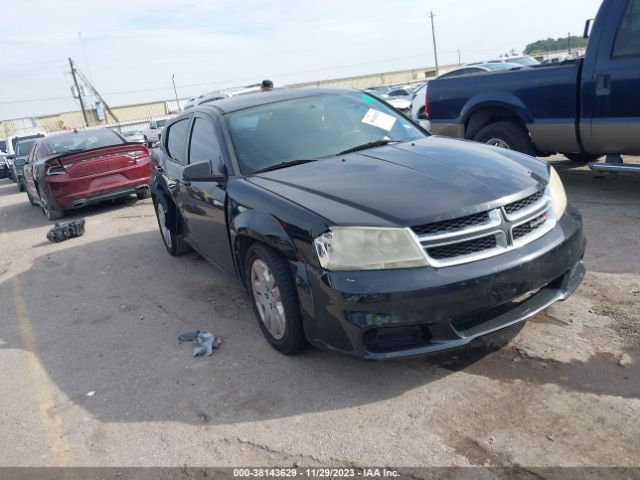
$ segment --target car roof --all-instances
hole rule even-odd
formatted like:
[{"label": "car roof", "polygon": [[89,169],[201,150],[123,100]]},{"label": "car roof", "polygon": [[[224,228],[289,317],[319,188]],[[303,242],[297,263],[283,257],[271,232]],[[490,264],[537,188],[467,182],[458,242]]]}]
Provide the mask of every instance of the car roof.
[{"label": "car roof", "polygon": [[309,88],[276,89],[266,92],[258,92],[221,99],[213,103],[197,105],[197,110],[208,109],[214,109],[220,111],[225,114],[257,106],[289,100],[329,94],[337,94],[345,92],[353,92],[356,90],[346,89],[322,88],[309,87]]}]

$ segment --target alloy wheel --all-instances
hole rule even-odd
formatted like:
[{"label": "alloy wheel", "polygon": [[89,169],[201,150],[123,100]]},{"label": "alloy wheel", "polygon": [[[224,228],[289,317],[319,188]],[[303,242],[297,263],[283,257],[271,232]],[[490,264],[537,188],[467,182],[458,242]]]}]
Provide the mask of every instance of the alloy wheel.
[{"label": "alloy wheel", "polygon": [[285,313],[280,291],[273,274],[266,263],[262,259],[257,259],[252,263],[250,277],[253,297],[261,320],[268,331],[276,340],[280,340],[285,336],[286,322]]}]

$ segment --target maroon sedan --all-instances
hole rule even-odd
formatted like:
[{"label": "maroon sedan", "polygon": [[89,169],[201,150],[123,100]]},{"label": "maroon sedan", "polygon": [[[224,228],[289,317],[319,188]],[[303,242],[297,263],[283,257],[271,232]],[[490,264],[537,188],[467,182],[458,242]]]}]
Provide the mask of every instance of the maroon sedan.
[{"label": "maroon sedan", "polygon": [[149,152],[145,146],[138,143],[130,143],[117,133],[109,129],[102,128],[52,135],[38,140],[25,167],[24,175],[28,198],[32,205],[40,205],[49,219],[53,220],[61,218],[66,210],[74,209],[98,202],[136,194],[140,199],[148,197],[151,178],[152,166]]}]

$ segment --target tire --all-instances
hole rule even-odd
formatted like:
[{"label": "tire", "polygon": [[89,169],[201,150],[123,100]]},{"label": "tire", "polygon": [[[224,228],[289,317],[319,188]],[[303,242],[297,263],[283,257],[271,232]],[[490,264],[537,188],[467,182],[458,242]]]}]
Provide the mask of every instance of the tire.
[{"label": "tire", "polygon": [[536,156],[536,149],[527,131],[523,126],[514,122],[506,121],[488,124],[475,135],[474,140],[483,143],[524,153],[532,156]]},{"label": "tire", "polygon": [[141,200],[146,199],[150,197],[150,191],[147,187],[147,189],[145,189],[136,193],[138,200]]},{"label": "tire", "polygon": [[[306,345],[299,305],[293,280],[287,264],[277,252],[263,244],[254,243],[248,249],[245,261],[245,272],[248,289],[256,318],[264,335],[270,344],[281,353],[289,355],[300,352]],[[266,272],[269,276],[265,277]]]},{"label": "tire", "polygon": [[25,192],[25,187],[22,182],[18,181],[18,186],[19,192]]},{"label": "tire", "polygon": [[579,163],[584,163],[595,162],[604,155],[598,154],[591,154],[583,152],[584,153],[564,153],[563,155],[570,160]]},{"label": "tire", "polygon": [[40,195],[43,212],[49,220],[56,220],[60,219],[64,217],[64,210],[59,210],[54,207],[50,205],[46,198],[41,194]]},{"label": "tire", "polygon": [[[184,240],[176,235],[175,227],[166,226],[166,223],[176,223],[171,221],[172,217],[175,213],[175,210],[172,212],[165,210],[163,205],[155,199],[154,201],[154,206],[161,236],[166,249],[171,256],[180,256],[192,251],[192,247]],[[163,221],[165,225],[163,230]]]},{"label": "tire", "polygon": [[37,203],[33,198],[30,193],[28,189],[26,191],[29,202],[32,206],[37,206]]}]

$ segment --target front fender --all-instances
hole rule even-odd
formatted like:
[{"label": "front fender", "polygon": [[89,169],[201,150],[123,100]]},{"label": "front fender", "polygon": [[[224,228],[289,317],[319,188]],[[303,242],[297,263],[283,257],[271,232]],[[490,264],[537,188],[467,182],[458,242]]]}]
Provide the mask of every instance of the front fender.
[{"label": "front fender", "polygon": [[246,239],[250,239],[262,242],[280,253],[289,259],[294,260],[298,257],[297,250],[294,243],[289,235],[286,231],[284,225],[274,217],[266,213],[254,210],[246,210],[236,215],[230,223],[229,227],[231,244],[233,247],[233,251],[239,270],[243,270],[242,257],[242,240]]}]

